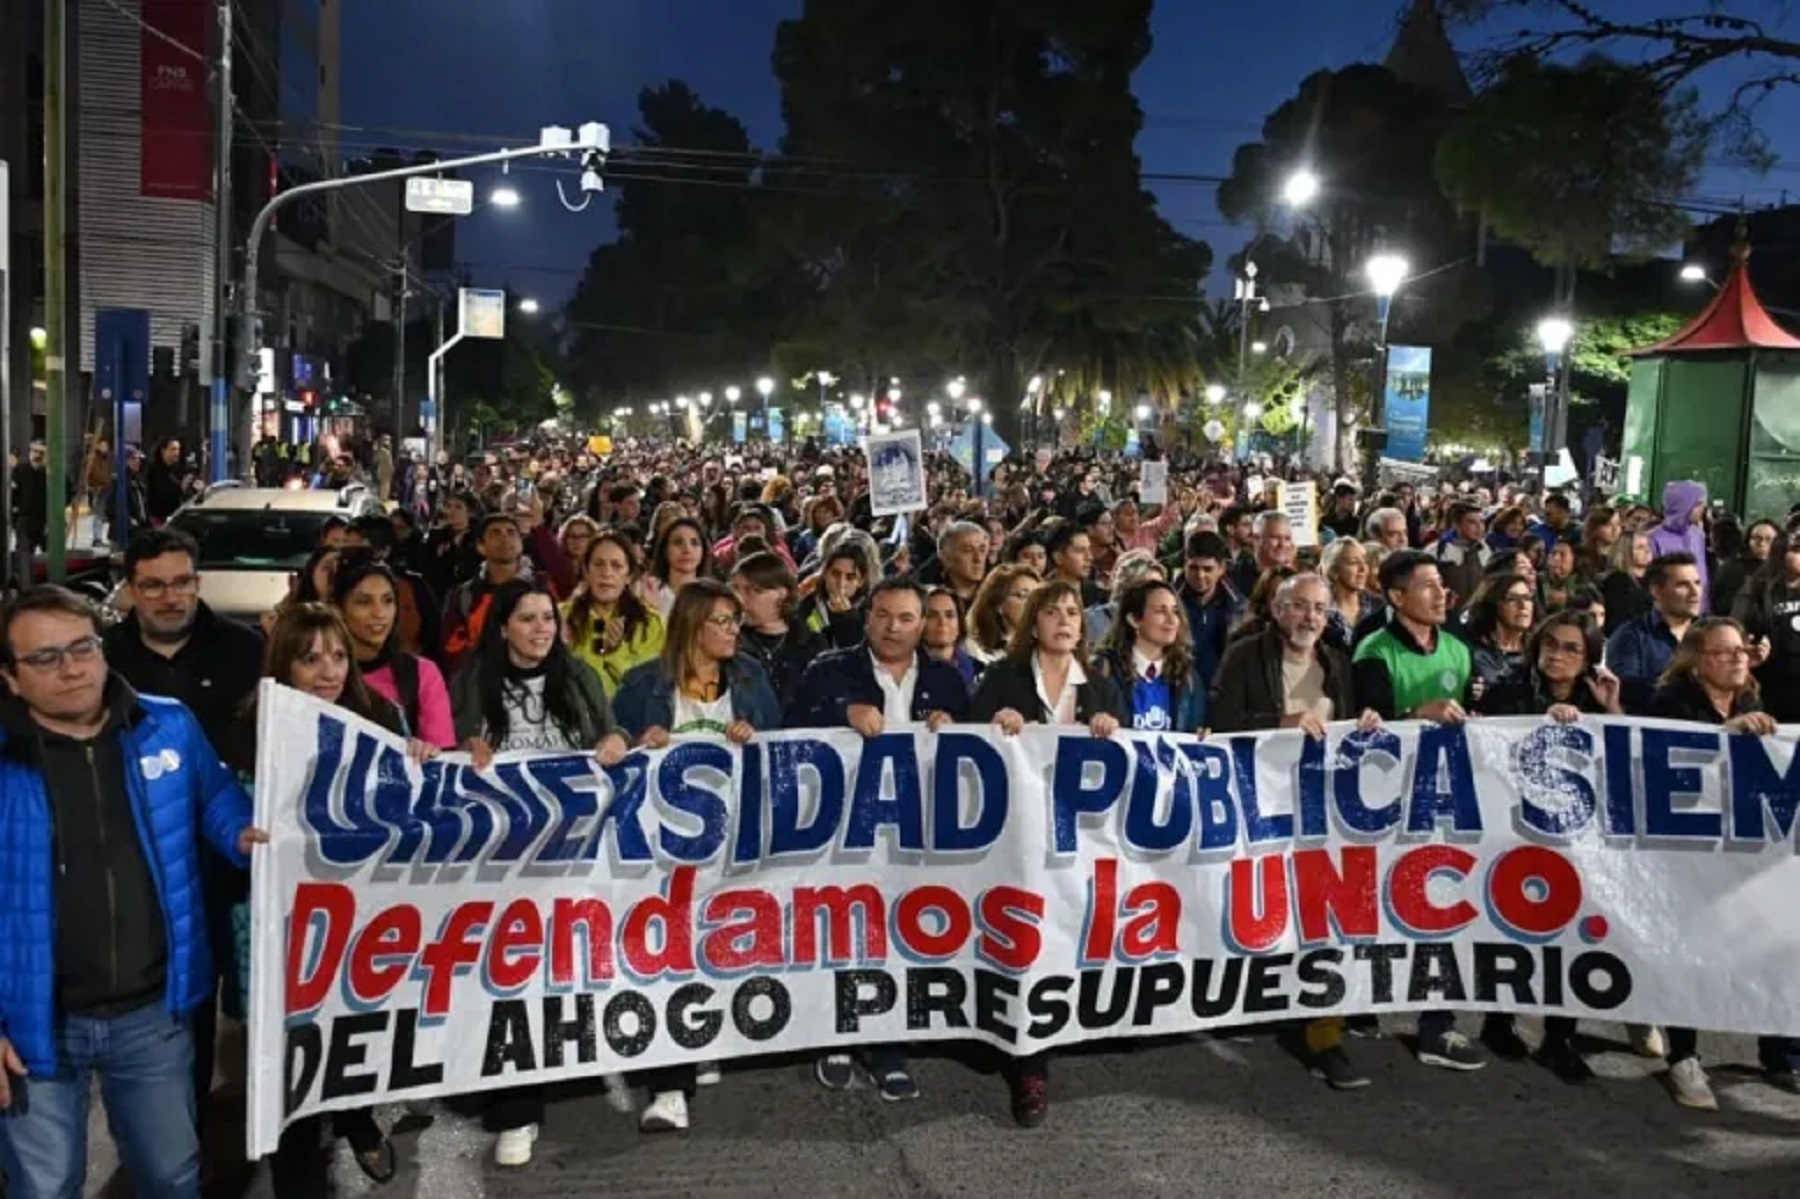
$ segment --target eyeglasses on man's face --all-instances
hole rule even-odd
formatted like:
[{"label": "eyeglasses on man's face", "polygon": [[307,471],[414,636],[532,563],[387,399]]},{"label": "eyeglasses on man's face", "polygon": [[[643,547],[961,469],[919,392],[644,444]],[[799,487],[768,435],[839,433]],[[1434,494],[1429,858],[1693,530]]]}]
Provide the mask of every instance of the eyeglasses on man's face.
[{"label": "eyeglasses on man's face", "polygon": [[99,636],[88,636],[60,647],[54,646],[43,647],[25,654],[15,656],[15,662],[40,673],[51,673],[60,669],[66,659],[81,664],[91,663],[100,656],[103,643]]}]

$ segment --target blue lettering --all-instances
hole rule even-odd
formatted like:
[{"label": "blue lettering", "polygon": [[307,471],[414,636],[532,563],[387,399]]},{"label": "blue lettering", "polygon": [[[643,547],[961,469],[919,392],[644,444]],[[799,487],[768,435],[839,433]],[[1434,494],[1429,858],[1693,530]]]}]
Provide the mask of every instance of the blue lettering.
[{"label": "blue lettering", "polygon": [[1175,750],[1167,741],[1159,738],[1154,742],[1132,742],[1136,766],[1125,813],[1123,835],[1127,844],[1138,849],[1154,852],[1169,852],[1187,841],[1192,833],[1194,813],[1182,794],[1175,792],[1171,794],[1171,808],[1167,820],[1158,822],[1157,811],[1161,780],[1164,770],[1173,770]]},{"label": "blue lettering", "polygon": [[732,756],[724,746],[703,742],[690,742],[671,747],[657,770],[657,790],[664,804],[674,811],[694,818],[700,825],[698,833],[684,833],[664,821],[659,834],[659,844],[664,853],[680,863],[699,864],[710,860],[724,844],[729,809],[726,799],[708,788],[690,783],[687,776],[690,771],[699,769],[715,771],[729,781],[732,776]]},{"label": "blue lettering", "polygon": [[[367,790],[362,784],[368,765],[367,738],[358,735],[354,762],[361,764],[340,788],[337,777],[343,764],[347,728],[344,722],[322,714],[319,719],[317,756],[302,804],[303,819],[315,833],[322,860],[337,866],[353,866],[366,861],[385,846],[390,836],[386,827],[376,822],[367,809]],[[338,823],[332,812],[333,799],[341,796],[345,823]]]},{"label": "blue lettering", "polygon": [[740,865],[759,862],[763,853],[763,822],[764,800],[763,758],[762,743],[754,740],[741,746],[741,771],[737,807],[738,825],[732,853],[732,863]]},{"label": "blue lettering", "polygon": [[1221,747],[1198,742],[1183,742],[1180,748],[1192,767],[1190,772],[1195,792],[1195,804],[1199,812],[1201,831],[1199,848],[1202,852],[1227,848],[1236,844],[1238,837],[1237,809],[1231,790],[1230,757]]},{"label": "blue lettering", "polygon": [[613,826],[615,849],[620,861],[626,863],[650,862],[653,856],[641,819],[641,811],[648,798],[649,775],[644,754],[633,754],[605,771],[611,785],[611,795],[583,848],[582,859],[591,862],[598,858],[608,825]]},{"label": "blue lettering", "polygon": [[507,818],[506,834],[491,860],[502,862],[514,862],[522,860],[541,835],[550,825],[553,813],[525,776],[521,764],[517,762],[495,767],[492,773],[502,786],[495,794]]},{"label": "blue lettering", "polygon": [[[1520,789],[1521,818],[1528,827],[1550,836],[1567,837],[1579,834],[1593,822],[1599,801],[1588,775],[1594,768],[1594,740],[1592,734],[1579,726],[1550,723],[1534,729],[1521,740],[1515,749],[1515,765],[1523,779]],[[1557,757],[1564,752],[1580,756],[1582,769],[1561,765]],[[1554,808],[1541,807],[1539,799],[1552,801]]]},{"label": "blue lettering", "polygon": [[[1066,736],[1058,738],[1052,774],[1051,800],[1054,851],[1061,856],[1077,852],[1079,820],[1082,815],[1096,815],[1108,811],[1116,804],[1124,787],[1129,769],[1129,758],[1123,746],[1115,741],[1083,736]],[[1084,785],[1085,768],[1091,763],[1100,765],[1100,779],[1092,788]]]},{"label": "blue lettering", "polygon": [[1671,752],[1677,750],[1696,750],[1717,755],[1720,749],[1720,735],[1697,730],[1642,728],[1640,741],[1644,792],[1644,834],[1654,838],[1719,839],[1722,834],[1723,814],[1716,812],[1676,811],[1673,804],[1677,796],[1690,796],[1701,792],[1702,780],[1698,767],[1677,767],[1670,763]]},{"label": "blue lettering", "polygon": [[577,822],[595,816],[598,811],[598,799],[592,785],[596,781],[593,758],[587,755],[565,755],[527,762],[527,773],[531,782],[551,796],[558,814],[549,836],[536,856],[540,862],[561,863],[579,860],[582,848],[580,839],[570,839]]},{"label": "blue lettering", "polygon": [[1253,845],[1275,841],[1290,841],[1294,838],[1295,818],[1291,813],[1265,815],[1261,812],[1257,780],[1256,739],[1249,737],[1233,737],[1229,743],[1234,762],[1246,837],[1249,844]]},{"label": "blue lettering", "polygon": [[1326,798],[1326,741],[1302,734],[1301,740],[1301,755],[1297,767],[1297,804],[1301,838],[1306,839],[1322,839],[1330,835]]},{"label": "blue lettering", "polygon": [[1480,831],[1483,827],[1475,789],[1465,730],[1458,726],[1425,724],[1420,731],[1408,813],[1408,832],[1431,833],[1442,818],[1449,817],[1454,831]]},{"label": "blue lettering", "polygon": [[[946,732],[938,735],[932,782],[933,827],[931,840],[934,850],[941,852],[966,852],[986,849],[996,841],[1005,828],[1009,806],[1009,780],[1004,760],[987,740],[969,734]],[[973,789],[977,806],[972,824],[961,824],[960,779],[964,764],[974,767],[977,785]]]},{"label": "blue lettering", "polygon": [[[1786,773],[1777,771],[1761,738],[1748,735],[1736,735],[1726,738],[1731,769],[1732,835],[1734,840],[1756,842],[1792,839],[1800,806],[1800,751],[1792,754]],[[1774,821],[1774,835],[1769,835],[1768,820]]]},{"label": "blue lettering", "polygon": [[1609,723],[1603,726],[1605,810],[1606,831],[1609,835],[1630,836],[1635,834],[1637,825],[1633,770],[1634,750],[1632,742],[1633,726]]},{"label": "blue lettering", "polygon": [[[775,741],[768,744],[769,770],[770,857],[816,852],[830,844],[844,816],[846,793],[845,769],[841,757],[826,743],[810,740]],[[818,809],[812,823],[803,827],[800,823],[801,771],[810,768],[818,779]]]},{"label": "blue lettering", "polygon": [[1400,820],[1399,794],[1387,803],[1372,807],[1365,802],[1361,789],[1364,763],[1380,765],[1389,773],[1400,765],[1402,748],[1398,735],[1385,727],[1368,731],[1352,733],[1338,743],[1333,774],[1333,796],[1340,820],[1349,832],[1370,835],[1380,834],[1397,826]]},{"label": "blue lettering", "polygon": [[[873,848],[878,828],[892,826],[897,832],[896,849],[921,853],[925,848],[923,795],[914,737],[909,733],[882,735],[865,742],[855,778],[848,823],[843,842],[845,849],[860,850]],[[893,797],[882,798],[882,784],[890,766],[893,774]]]}]

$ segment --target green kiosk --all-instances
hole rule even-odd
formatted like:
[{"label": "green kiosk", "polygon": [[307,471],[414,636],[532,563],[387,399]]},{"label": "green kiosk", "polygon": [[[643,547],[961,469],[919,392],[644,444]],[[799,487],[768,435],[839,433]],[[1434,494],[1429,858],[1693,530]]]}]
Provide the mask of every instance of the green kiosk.
[{"label": "green kiosk", "polygon": [[1748,272],[1749,247],[1742,242],[1733,250],[1731,270],[1707,308],[1683,329],[1661,342],[1634,352],[1621,454],[1619,489],[1660,507],[1664,485],[1671,480],[1694,479],[1705,483],[1710,498],[1747,517],[1781,519],[1800,499],[1800,339],[1786,332],[1759,302]]}]

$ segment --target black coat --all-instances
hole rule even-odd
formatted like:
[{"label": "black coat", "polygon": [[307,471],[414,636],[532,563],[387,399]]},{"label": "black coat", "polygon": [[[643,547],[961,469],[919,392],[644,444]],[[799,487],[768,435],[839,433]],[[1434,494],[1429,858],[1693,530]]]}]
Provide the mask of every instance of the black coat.
[{"label": "black coat", "polygon": [[[1280,728],[1286,712],[1282,668],[1283,643],[1279,629],[1272,626],[1255,635],[1238,638],[1228,648],[1216,674],[1207,718],[1214,732],[1239,732]],[[1358,715],[1351,664],[1343,652],[1320,642],[1314,648],[1324,670],[1324,689],[1333,706],[1332,719],[1353,719]]]},{"label": "black coat", "polygon": [[[979,723],[991,721],[998,712],[1009,708],[1019,712],[1028,723],[1050,724],[1051,715],[1040,696],[1030,661],[1021,664],[1009,658],[1003,658],[988,666],[977,682],[969,707],[968,720]],[[1090,666],[1084,666],[1089,681],[1078,686],[1076,692],[1077,722],[1085,724],[1098,714],[1117,714],[1121,707],[1118,690],[1110,680],[1101,676]]]},{"label": "black coat", "polygon": [[[848,727],[848,707],[854,703],[884,708],[884,697],[866,644],[825,653],[811,663],[795,696],[787,700],[784,728]],[[960,672],[953,664],[932,659],[921,650],[918,654],[911,719],[922,724],[933,711],[945,712],[955,721],[965,720],[970,700]]]}]

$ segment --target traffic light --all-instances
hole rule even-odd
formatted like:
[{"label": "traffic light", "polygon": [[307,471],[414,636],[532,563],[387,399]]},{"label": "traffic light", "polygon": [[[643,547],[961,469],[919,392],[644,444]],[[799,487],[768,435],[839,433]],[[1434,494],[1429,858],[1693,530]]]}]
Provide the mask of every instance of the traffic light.
[{"label": "traffic light", "polygon": [[316,407],[318,396],[315,390],[309,388],[298,391],[298,400],[304,408],[312,409]]}]

